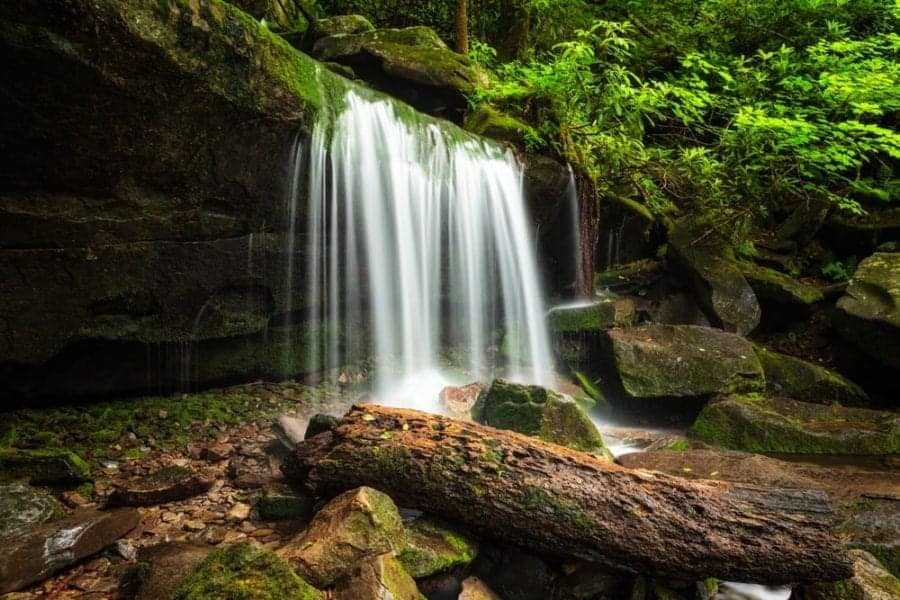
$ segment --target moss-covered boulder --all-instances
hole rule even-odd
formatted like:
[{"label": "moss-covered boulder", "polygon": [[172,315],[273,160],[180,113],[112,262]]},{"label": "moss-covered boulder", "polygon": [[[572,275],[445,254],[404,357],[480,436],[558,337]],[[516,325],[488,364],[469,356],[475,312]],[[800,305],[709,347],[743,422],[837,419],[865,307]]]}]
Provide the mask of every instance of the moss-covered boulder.
[{"label": "moss-covered boulder", "polygon": [[173,597],[177,600],[206,600],[212,598],[233,598],[245,600],[278,600],[289,598],[300,600],[318,600],[326,598],[325,594],[317,590],[298,576],[286,561],[271,550],[253,543],[243,543],[215,551],[203,560],[180,581]]},{"label": "moss-covered boulder", "polygon": [[9,479],[24,478],[37,485],[76,484],[92,480],[90,469],[86,462],[72,451],[58,448],[44,449],[23,449],[7,448],[0,450],[0,479]]},{"label": "moss-covered boulder", "polygon": [[339,35],[346,35],[364,33],[373,31],[376,29],[369,20],[363,15],[339,15],[323,18],[316,21],[314,34],[317,39],[330,36]]},{"label": "moss-covered boulder", "polygon": [[750,333],[759,323],[761,312],[755,293],[745,278],[739,266],[733,259],[733,251],[708,223],[703,220],[688,218],[678,222],[669,233],[667,251],[667,260],[670,266],[690,284],[698,300],[713,324],[743,335]]},{"label": "moss-covered boulder", "polygon": [[300,7],[300,3],[307,0],[230,0],[230,3],[243,10],[259,21],[264,22],[268,28],[282,35],[302,34],[306,30],[309,24]]},{"label": "moss-covered boulder", "polygon": [[467,114],[463,125],[465,129],[479,135],[501,141],[508,142],[518,145],[524,145],[524,140],[533,130],[529,125],[513,117],[498,111],[487,104],[482,104],[475,110]]},{"label": "moss-covered boulder", "polygon": [[617,326],[630,324],[635,317],[636,312],[634,302],[629,298],[619,298],[587,303],[561,306],[552,308],[548,313],[548,323],[551,331],[556,334],[597,332]]},{"label": "moss-covered boulder", "polygon": [[900,253],[878,252],[860,262],[844,296],[838,300],[834,324],[840,335],[874,360],[896,369],[900,369]]},{"label": "moss-covered boulder", "polygon": [[[868,493],[862,498],[840,511],[849,515],[833,528],[833,532],[848,546],[861,549],[875,556],[884,567],[896,577],[900,577],[900,498],[891,497],[892,491],[887,490],[879,498],[877,493]],[[881,474],[888,488],[891,484],[890,474]],[[833,485],[841,485],[841,481],[837,479]]]},{"label": "moss-covered boulder", "polygon": [[168,542],[138,549],[136,566],[123,578],[121,590],[125,597],[132,597],[136,600],[172,600],[178,584],[194,567],[211,554],[216,549],[208,545],[185,542]]},{"label": "moss-covered boulder", "polygon": [[800,307],[807,307],[824,300],[824,293],[817,287],[775,270],[744,261],[738,263],[741,272],[758,298],[769,301],[775,304]]},{"label": "moss-covered boulder", "polygon": [[406,572],[401,564],[392,555],[386,554],[365,560],[354,567],[350,573],[336,584],[333,594],[334,600],[425,600],[424,596],[420,594],[412,577]]},{"label": "moss-covered boulder", "polygon": [[416,580],[460,566],[468,565],[475,559],[478,549],[477,544],[469,538],[456,532],[444,525],[428,518],[420,518],[406,524],[408,539],[407,547],[398,555],[398,559],[406,571]]},{"label": "moss-covered boulder", "polygon": [[801,586],[793,590],[790,600],[892,600],[900,597],[900,580],[885,570],[875,557],[863,550],[851,550],[849,554],[853,562],[854,577],[850,579],[831,583],[821,583]]},{"label": "moss-covered boulder", "polygon": [[900,417],[895,413],[856,408],[846,408],[836,404],[826,406],[779,398],[768,398],[758,395],[732,395],[717,398],[704,407],[691,428],[691,434],[708,443],[722,447],[759,453],[861,455],[892,454],[900,453]]},{"label": "moss-covered boulder", "polygon": [[485,81],[483,73],[469,58],[450,50],[434,31],[426,27],[419,26],[400,29],[385,29],[324,37],[316,41],[311,52],[318,59],[342,64],[352,68],[357,75],[374,87],[403,99],[421,110],[458,120],[457,112],[466,105],[465,96]]},{"label": "moss-covered boulder", "polygon": [[365,561],[387,553],[400,553],[406,546],[406,534],[397,508],[388,495],[368,487],[362,487],[342,493],[332,500],[316,514],[305,531],[280,549],[279,553],[288,560],[301,576],[318,587],[328,587],[347,575]]},{"label": "moss-covered boulder", "polygon": [[273,484],[264,489],[256,505],[260,518],[265,521],[274,521],[293,520],[305,522],[312,516],[315,505],[315,498],[302,491],[296,490],[289,486],[281,484]]},{"label": "moss-covered boulder", "polygon": [[498,428],[511,430],[579,450],[610,456],[598,431],[588,416],[575,400],[568,396],[540,386],[519,384],[497,378],[486,391],[482,393],[472,410],[472,419]]},{"label": "moss-covered boulder", "polygon": [[755,350],[764,370],[768,392],[775,396],[785,396],[805,402],[825,404],[836,402],[846,406],[866,407],[870,405],[870,398],[859,386],[834,372],[812,363],[755,345]]},{"label": "moss-covered boulder", "polygon": [[711,328],[687,325],[670,325],[651,324],[628,329],[613,329],[607,333],[615,369],[623,389],[628,396],[636,398],[702,396],[720,393],[758,392],[764,390],[765,382],[762,367],[750,343],[738,335]]}]

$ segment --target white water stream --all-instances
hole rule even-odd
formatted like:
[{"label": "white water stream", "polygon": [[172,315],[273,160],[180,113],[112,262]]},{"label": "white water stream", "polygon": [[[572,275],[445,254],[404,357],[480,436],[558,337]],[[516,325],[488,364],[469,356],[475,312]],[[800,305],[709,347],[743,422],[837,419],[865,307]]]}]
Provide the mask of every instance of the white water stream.
[{"label": "white water stream", "polygon": [[[360,355],[374,358],[376,371],[375,387],[380,401],[423,409],[434,408],[439,390],[452,379],[441,368],[440,353],[448,347],[457,348],[465,378],[483,380],[499,374],[529,383],[550,384],[553,362],[544,320],[545,311],[531,232],[525,208],[521,167],[510,151],[396,104],[348,91],[346,105],[332,121],[322,120],[315,125],[309,152],[308,276],[311,328],[319,333],[313,342],[312,364],[345,365]],[[507,351],[502,371],[498,360],[500,336]]]}]

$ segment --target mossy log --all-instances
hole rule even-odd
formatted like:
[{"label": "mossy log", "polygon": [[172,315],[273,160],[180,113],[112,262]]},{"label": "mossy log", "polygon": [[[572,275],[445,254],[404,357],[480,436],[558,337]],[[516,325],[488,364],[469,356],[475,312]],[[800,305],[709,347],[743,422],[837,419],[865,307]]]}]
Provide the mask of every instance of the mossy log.
[{"label": "mossy log", "polygon": [[581,558],[624,570],[680,579],[700,579],[710,576],[722,579],[777,584],[845,579],[853,574],[845,553],[827,531],[831,512],[824,492],[763,487],[723,481],[688,480],[653,472],[627,469],[583,453],[508,431],[431,414],[364,404],[353,407],[336,428],[301,443],[283,465],[286,476],[303,481],[317,493],[329,494],[364,485],[382,489],[402,505],[420,508],[470,527],[475,533],[561,556]]}]

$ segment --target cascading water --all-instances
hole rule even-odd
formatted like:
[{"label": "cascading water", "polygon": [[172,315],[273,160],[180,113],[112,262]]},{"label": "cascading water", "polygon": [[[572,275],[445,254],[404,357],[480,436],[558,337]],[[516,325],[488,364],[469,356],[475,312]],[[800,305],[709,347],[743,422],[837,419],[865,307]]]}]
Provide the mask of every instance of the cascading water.
[{"label": "cascading water", "polygon": [[502,331],[507,365],[503,376],[544,385],[551,380],[552,358],[544,321],[545,310],[524,203],[521,169],[511,152],[397,104],[351,91],[344,97],[345,107],[332,121],[322,120],[315,125],[309,152],[308,279],[313,339],[313,364],[345,365],[358,355],[375,357],[376,389],[380,401],[432,409],[439,389],[448,381],[439,368],[441,352],[450,347],[459,348],[467,378],[486,378],[498,372],[496,331]]}]

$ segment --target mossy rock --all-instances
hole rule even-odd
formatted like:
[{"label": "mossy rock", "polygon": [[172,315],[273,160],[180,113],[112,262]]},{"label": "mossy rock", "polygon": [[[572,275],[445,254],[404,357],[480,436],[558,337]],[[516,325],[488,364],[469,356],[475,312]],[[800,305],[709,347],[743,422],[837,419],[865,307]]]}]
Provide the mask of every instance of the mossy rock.
[{"label": "mossy rock", "polygon": [[419,593],[415,582],[395,557],[386,553],[364,561],[356,566],[347,577],[338,582],[332,596],[334,600],[359,600],[363,599],[382,600],[425,600],[424,596]]},{"label": "mossy rock", "polygon": [[309,439],[321,433],[332,430],[339,425],[340,419],[331,415],[321,413],[317,413],[311,417],[308,424],[304,435],[304,439]]},{"label": "mossy rock", "polygon": [[629,298],[622,298],[569,306],[554,307],[548,313],[548,321],[551,331],[555,333],[574,333],[597,332],[619,325],[630,324],[635,317],[636,308],[633,301]]},{"label": "mossy rock", "polygon": [[267,27],[281,34],[288,33],[301,33],[305,32],[309,24],[299,7],[299,3],[307,0],[229,0],[229,3],[234,5],[243,10],[259,21],[265,21]]},{"label": "mossy rock", "polygon": [[839,334],[873,359],[895,369],[900,369],[900,253],[878,252],[860,262],[849,284],[845,295],[838,300],[834,323]]},{"label": "mossy rock", "polygon": [[256,507],[261,519],[265,521],[274,521],[293,520],[306,521],[312,516],[315,504],[315,499],[306,493],[297,491],[287,486],[278,485],[266,488],[257,503]]},{"label": "mossy rock", "polygon": [[817,287],[800,281],[783,273],[745,261],[738,262],[740,270],[758,298],[768,300],[778,304],[799,306],[806,307],[822,301],[824,297],[823,292]]},{"label": "mossy rock", "polygon": [[57,500],[44,490],[19,483],[0,484],[0,540],[20,535],[32,528],[53,518],[60,518],[64,513],[64,509]]},{"label": "mossy rock", "polygon": [[319,600],[325,598],[325,594],[317,590],[298,576],[286,561],[271,550],[252,543],[244,543],[215,551],[202,561],[182,579],[174,594],[175,600],[206,600],[212,598],[226,598],[238,600],[279,600],[287,598],[302,600]]},{"label": "mossy rock", "polygon": [[343,493],[332,500],[316,514],[305,531],[280,549],[279,553],[288,560],[300,575],[318,587],[328,587],[347,575],[362,562],[385,553],[400,553],[407,544],[406,534],[397,507],[388,495],[371,488],[361,487]]},{"label": "mossy rock", "polygon": [[35,485],[77,484],[92,480],[91,472],[86,462],[74,452],[64,449],[18,449],[9,448],[0,450],[0,478],[5,479],[25,478]]},{"label": "mossy rock", "polygon": [[865,407],[870,405],[870,398],[859,386],[836,373],[815,364],[756,345],[755,350],[764,370],[768,392],[773,395],[781,395],[805,402],[827,404],[837,402],[845,406]]},{"label": "mossy rock", "polygon": [[375,28],[367,18],[361,15],[338,15],[316,20],[315,34],[317,38],[325,37],[335,35],[343,35],[364,33],[376,30]]},{"label": "mossy rock", "polygon": [[787,399],[732,395],[717,398],[705,406],[690,429],[692,435],[707,443],[727,448],[757,453],[860,455],[900,454],[900,417],[896,413],[844,407],[836,404],[826,406]]},{"label": "mossy rock", "polygon": [[418,579],[446,571],[454,567],[467,565],[475,559],[478,549],[474,541],[433,520],[426,518],[421,518],[406,524],[406,531],[408,535],[408,545],[398,556],[399,562],[413,578]]},{"label": "mossy rock", "polygon": [[634,283],[643,283],[654,280],[662,276],[662,266],[660,261],[648,258],[635,261],[624,265],[620,265],[594,274],[594,285],[598,288],[612,287]]},{"label": "mossy rock", "polygon": [[512,430],[550,442],[611,458],[601,436],[588,416],[575,400],[568,396],[540,386],[519,384],[497,378],[486,391],[482,393],[472,410],[472,419],[497,428]]},{"label": "mossy rock", "polygon": [[533,132],[533,128],[527,124],[513,117],[501,112],[486,104],[481,104],[478,108],[467,115],[464,122],[464,128],[475,134],[501,141],[508,142],[518,145],[523,145],[527,136]]},{"label": "mossy rock", "polygon": [[853,563],[854,576],[850,579],[836,582],[828,582],[805,585],[795,588],[791,596],[791,600],[888,600],[900,598],[900,580],[886,571],[878,561],[870,554],[861,550],[850,550],[849,555]]},{"label": "mossy rock", "polygon": [[847,546],[864,550],[877,558],[886,569],[896,577],[900,577],[900,499],[892,498],[873,498],[866,499],[854,505],[849,505],[845,511],[848,515],[846,519],[831,530]]},{"label": "mossy rock", "polygon": [[636,398],[701,396],[719,393],[762,392],[765,386],[763,370],[750,342],[737,335],[712,328],[688,325],[672,325],[650,324],[629,329],[614,329],[607,333],[611,345],[616,371],[626,395]]}]

